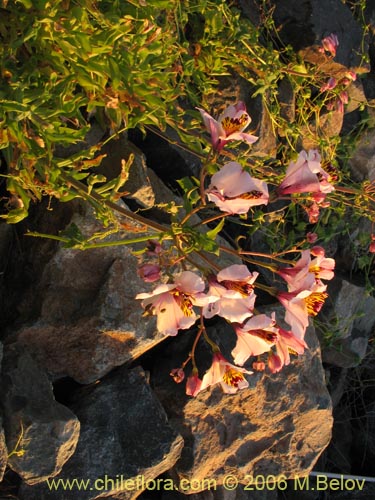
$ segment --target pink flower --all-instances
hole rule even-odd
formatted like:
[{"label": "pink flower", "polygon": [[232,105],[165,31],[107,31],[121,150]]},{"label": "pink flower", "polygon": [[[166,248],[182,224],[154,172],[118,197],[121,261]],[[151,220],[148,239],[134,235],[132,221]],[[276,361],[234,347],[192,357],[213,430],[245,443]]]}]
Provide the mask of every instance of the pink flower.
[{"label": "pink flower", "polygon": [[209,289],[208,293],[210,297],[216,297],[216,301],[212,301],[203,308],[203,314],[205,318],[210,318],[216,315],[223,317],[232,322],[236,322],[241,323],[251,316],[253,310],[256,297],[252,285],[258,276],[257,272],[251,273],[245,265],[232,265],[222,270],[215,276],[208,277],[209,285]]},{"label": "pink flower", "polygon": [[323,38],[321,42],[323,47],[322,46],[321,52],[325,52],[323,51],[329,52],[334,58],[336,55],[336,51],[339,44],[338,38],[336,34],[331,33],[330,35],[324,38]]},{"label": "pink flower", "polygon": [[198,376],[198,374],[193,372],[193,374],[189,377],[188,377],[186,385],[186,394],[194,397],[199,393],[201,389],[202,381]]},{"label": "pink flower", "polygon": [[287,169],[285,177],[278,189],[279,194],[283,195],[293,193],[316,192],[320,192],[326,194],[331,192],[335,189],[329,182],[330,178],[329,174],[322,169],[320,162],[321,158],[317,150],[311,150],[307,153],[306,151],[302,150],[299,154],[296,162],[291,162]]},{"label": "pink flower", "polygon": [[231,353],[234,359],[235,364],[242,366],[250,356],[256,356],[261,354],[270,350],[270,347],[278,341],[278,328],[276,327],[275,314],[272,312],[272,318],[268,317],[264,314],[260,314],[252,317],[242,325],[236,325],[234,326],[237,336],[237,342],[235,347]]},{"label": "pink flower", "polygon": [[375,253],[375,241],[372,241],[369,246],[369,252],[371,253]]},{"label": "pink flower", "polygon": [[146,282],[154,282],[160,279],[160,271],[161,271],[159,266],[154,264],[143,264],[143,265],[139,267],[137,272],[140,277]]},{"label": "pink flower", "polygon": [[212,365],[203,377],[200,392],[210,386],[220,383],[223,390],[226,393],[232,394],[243,388],[247,388],[249,384],[243,374],[252,374],[253,372],[238,367],[228,362],[221,353],[216,352],[213,356]]},{"label": "pink flower", "polygon": [[[288,283],[288,291],[294,291],[302,288],[302,286],[309,287],[314,284],[314,281],[322,279],[331,280],[334,276],[335,260],[330,258],[326,258],[324,249],[321,247],[313,247],[313,250],[305,250],[301,252],[301,257],[293,267],[287,267],[278,269],[277,273]],[[315,259],[311,260],[311,254],[315,256]]]},{"label": "pink flower", "polygon": [[279,356],[271,351],[270,352],[268,358],[268,367],[271,372],[271,373],[275,373],[279,372],[282,368],[283,364]]},{"label": "pink flower", "polygon": [[218,119],[216,120],[204,110],[200,108],[197,108],[201,114],[206,128],[211,136],[211,141],[214,149],[218,151],[222,150],[225,145],[230,141],[238,140],[247,142],[249,145],[257,141],[258,137],[242,132],[250,124],[251,119],[246,110],[246,106],[242,101],[237,104],[228,106]]},{"label": "pink flower", "polygon": [[216,173],[212,176],[210,185],[206,192],[208,199],[216,204],[221,211],[233,214],[243,214],[248,212],[251,207],[263,204],[267,204],[269,197],[267,185],[264,181],[252,178],[248,172],[244,170],[241,165],[233,161],[226,164]]},{"label": "pink flower", "polygon": [[166,335],[176,335],[179,329],[188,329],[198,320],[192,306],[196,305],[201,307],[206,305],[213,300],[217,300],[217,297],[210,297],[203,293],[205,287],[205,283],[199,276],[189,271],[185,271],[176,279],[174,284],[165,284],[159,285],[152,293],[141,293],[136,296],[136,299],[143,299],[142,306],[145,310],[145,315],[157,315],[157,325],[158,331]]},{"label": "pink flower", "polygon": [[279,334],[278,341],[276,347],[277,353],[281,361],[282,365],[288,365],[290,362],[290,353],[297,354],[303,354],[305,348],[309,348],[308,347],[304,340],[298,338],[294,335],[292,331],[287,331],[279,327]]},{"label": "pink flower", "polygon": [[302,340],[304,337],[306,329],[309,323],[309,316],[316,316],[324,305],[325,299],[329,296],[326,292],[326,286],[321,282],[314,282],[312,287],[310,277],[308,277],[306,283],[307,284],[301,283],[301,289],[288,292],[279,292],[277,298],[286,309],[285,320],[291,327],[292,332],[298,339]]}]

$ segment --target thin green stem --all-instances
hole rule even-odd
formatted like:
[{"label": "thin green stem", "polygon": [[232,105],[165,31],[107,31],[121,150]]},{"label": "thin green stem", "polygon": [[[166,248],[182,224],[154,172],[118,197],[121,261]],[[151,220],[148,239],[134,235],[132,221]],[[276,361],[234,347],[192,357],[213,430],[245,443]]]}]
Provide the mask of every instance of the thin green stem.
[{"label": "thin green stem", "polygon": [[155,231],[160,232],[167,232],[168,228],[156,222],[150,220],[135,213],[134,213],[127,209],[118,205],[110,200],[106,200],[105,198],[98,194],[93,190],[89,193],[87,186],[64,173],[62,173],[61,176],[66,182],[72,186],[85,198],[94,200],[129,218],[142,224]]},{"label": "thin green stem", "polygon": [[193,225],[192,228],[199,227],[200,225],[207,224],[209,223],[227,216],[231,214],[227,213],[222,213],[203,220],[200,222]]}]

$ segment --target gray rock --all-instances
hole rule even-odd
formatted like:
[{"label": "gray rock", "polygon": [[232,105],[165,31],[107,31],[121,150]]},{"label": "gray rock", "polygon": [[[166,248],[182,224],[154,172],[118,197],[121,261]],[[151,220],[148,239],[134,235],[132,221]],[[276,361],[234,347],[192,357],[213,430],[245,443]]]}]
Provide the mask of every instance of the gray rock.
[{"label": "gray rock", "polygon": [[[169,424],[165,413],[146,381],[144,372],[140,369],[127,370],[122,368],[101,382],[83,389],[77,394],[76,401],[72,406],[81,423],[81,432],[76,452],[56,479],[66,480],[76,478],[90,481],[89,487],[79,492],[79,500],[106,498],[129,500],[137,497],[142,492],[142,486],[172,467],[179,457],[183,444],[182,438]],[[50,491],[47,482],[33,487],[23,484],[20,493],[20,500],[68,500],[77,498],[77,489]]]},{"label": "gray rock", "polygon": [[[142,318],[143,309],[135,298],[136,294],[149,289],[137,275],[136,270],[139,263],[126,246],[118,246],[82,251],[60,247],[44,269],[40,285],[36,291],[40,296],[42,304],[40,318],[32,325],[21,328],[16,334],[17,343],[32,352],[53,378],[70,376],[80,383],[90,383],[100,378],[113,368],[133,359],[165,338],[156,332],[155,318]],[[91,219],[84,215],[80,221],[78,215],[75,220],[81,228],[94,230]]]},{"label": "gray rock", "polygon": [[117,177],[121,174],[121,166],[123,160],[127,161],[132,154],[134,158],[129,170],[129,175],[124,185],[120,188],[119,193],[123,193],[135,200],[143,207],[148,208],[153,207],[155,200],[155,195],[149,179],[147,173],[146,159],[142,152],[132,142],[128,140],[126,134],[122,134],[108,143],[100,150],[100,154],[106,154],[98,167],[96,167],[94,173],[102,174],[109,181]]},{"label": "gray rock", "polygon": [[22,353],[11,347],[5,351],[3,363],[1,382],[1,394],[4,410],[4,426],[9,454],[8,466],[20,475],[27,484],[35,484],[43,481],[58,474],[74,452],[78,441],[80,425],[76,417],[68,408],[56,402],[53,395],[52,386],[45,374],[38,366],[28,353]]},{"label": "gray rock", "polygon": [[362,181],[367,179],[371,181],[375,181],[375,129],[372,128],[365,131],[362,135],[348,163],[353,176],[356,181]]},{"label": "gray rock", "polygon": [[[5,436],[3,427],[2,422],[2,417],[0,414],[0,481],[2,481],[6,467],[8,459],[8,452],[5,440]],[[0,345],[0,368],[1,370],[1,366],[3,354],[3,346],[1,342]]]},{"label": "gray rock", "polygon": [[337,277],[328,286],[330,300],[322,313],[318,323],[319,327],[318,331],[323,347],[323,360],[340,367],[351,367],[359,365],[366,354],[369,340],[375,328],[375,318],[373,312],[375,308],[375,299],[367,294],[364,288]]},{"label": "gray rock", "polygon": [[[191,333],[182,335],[170,346],[154,368],[152,380],[155,390],[170,416],[171,420],[185,438],[185,446],[174,471],[182,478],[201,480],[205,478],[215,479],[218,485],[222,484],[225,474],[234,474],[240,483],[246,484],[246,475],[283,475],[293,478],[295,474],[303,475],[309,472],[320,454],[330,441],[332,422],[331,402],[325,383],[318,340],[311,326],[306,339],[310,349],[279,373],[273,375],[256,373],[248,378],[250,387],[233,395],[223,394],[218,386],[202,392],[195,398],[188,398],[184,393],[184,387],[173,385],[168,379],[168,373],[186,357],[192,342]],[[226,358],[234,344],[234,334],[230,326],[220,324],[209,329],[209,334],[221,347]],[[210,365],[211,353],[206,353],[199,365],[201,370]],[[173,399],[169,396],[173,389],[176,395]],[[197,492],[190,489],[189,494]]]},{"label": "gray rock", "polygon": [[[339,40],[339,45],[334,59],[336,63],[344,68],[351,68],[356,71],[368,71],[368,68],[360,67],[363,31],[360,26],[355,20],[349,8],[339,0],[307,0],[302,2],[298,0],[279,0],[272,2],[275,6],[273,15],[276,25],[280,27],[279,35],[285,44],[291,44],[307,61],[315,63],[327,63],[327,57],[323,54],[317,59],[319,53],[310,50],[314,44],[319,46],[322,39],[332,33],[336,34]],[[319,64],[319,69],[324,72],[324,68]]]}]

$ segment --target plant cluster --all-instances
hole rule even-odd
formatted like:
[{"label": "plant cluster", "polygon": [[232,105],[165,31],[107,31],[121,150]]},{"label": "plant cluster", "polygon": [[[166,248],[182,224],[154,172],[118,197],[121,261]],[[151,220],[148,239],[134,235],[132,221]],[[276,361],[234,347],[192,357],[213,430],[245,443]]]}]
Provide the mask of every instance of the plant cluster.
[{"label": "plant cluster", "polygon": [[[280,45],[266,0],[262,4],[260,27],[256,27],[225,0],[210,0],[173,3],[161,0],[119,1],[66,0],[62,2],[18,0],[2,0],[0,109],[0,145],[4,194],[1,217],[10,224],[27,218],[30,205],[47,195],[63,202],[82,197],[92,205],[105,228],[87,239],[74,224],[59,235],[28,234],[56,239],[65,246],[82,250],[117,244],[147,243],[136,253],[144,258],[137,272],[147,282],[160,282],[152,292],[138,295],[146,315],[156,315],[158,331],[173,336],[199,322],[198,331],[186,361],[171,373],[176,382],[183,381],[188,364],[193,365],[187,378],[187,394],[194,395],[217,382],[230,394],[248,385],[245,375],[251,373],[242,366],[254,356],[253,369],[277,371],[290,362],[290,354],[302,354],[307,346],[303,338],[310,318],[317,315],[328,295],[325,281],[333,278],[334,262],[316,242],[327,242],[347,208],[374,221],[374,183],[367,182],[353,186],[337,156],[341,139],[326,136],[320,121],[331,113],[343,114],[348,98],[347,89],[358,75],[349,69],[335,76],[327,74],[326,67],[304,62],[288,47]],[[120,176],[110,181],[94,170],[102,161],[101,147],[127,129],[138,128],[145,134],[151,129],[166,137],[167,126],[178,132],[180,146],[201,158],[200,176],[179,179],[184,207],[165,205],[171,221],[170,225],[160,224],[119,205],[133,160],[123,161]],[[233,78],[236,73],[253,88],[248,100],[259,99],[270,118],[275,136],[279,135],[277,156],[253,155],[252,147],[258,140],[257,131],[248,132],[251,118],[243,101],[235,102],[211,115],[210,103],[218,92],[219,79],[224,76]],[[225,359],[218,346],[209,338],[203,321],[217,315],[232,323],[238,341],[232,352],[234,364]],[[274,312],[260,315],[255,306],[257,288],[270,294],[284,306],[287,330],[278,324]],[[213,351],[212,367],[201,378],[195,355],[199,339],[205,339]],[[294,104],[294,120],[283,116],[278,87],[285,80],[292,89]],[[316,48],[327,62],[334,60],[340,39],[330,33]],[[266,268],[284,280],[285,287],[264,285],[247,265]],[[270,252],[250,251],[240,241],[259,233],[268,244]],[[124,229],[114,215],[118,211],[130,221],[125,230],[139,232],[140,223],[144,234],[117,240],[105,240],[109,234],[123,235]],[[232,247],[219,244],[217,237],[232,225],[240,228],[241,234]],[[215,258],[226,251],[243,261],[221,270]],[[103,140],[90,146],[86,141],[94,122],[103,128]],[[304,149],[301,145],[301,134],[314,139],[315,147]],[[370,253],[374,253],[374,233],[363,237]]]}]

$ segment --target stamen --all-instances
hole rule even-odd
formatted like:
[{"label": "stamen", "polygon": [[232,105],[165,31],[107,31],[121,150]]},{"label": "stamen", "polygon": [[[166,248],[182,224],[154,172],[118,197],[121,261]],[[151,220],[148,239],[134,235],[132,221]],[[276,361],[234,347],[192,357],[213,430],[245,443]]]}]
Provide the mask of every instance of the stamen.
[{"label": "stamen", "polygon": [[243,199],[258,199],[262,197],[263,193],[259,191],[255,190],[252,190],[254,191],[244,193],[234,197],[226,197],[227,200],[238,199],[238,198]]},{"label": "stamen", "polygon": [[151,303],[147,305],[146,306],[144,312],[142,313],[142,317],[146,317],[151,316],[155,314],[155,308]]},{"label": "stamen", "polygon": [[239,281],[224,280],[220,282],[220,285],[224,286],[225,288],[229,290],[233,290],[238,292],[243,296],[245,297],[250,296],[254,288],[251,284],[245,282]]},{"label": "stamen", "polygon": [[191,300],[189,296],[178,290],[174,290],[171,292],[175,300],[182,311],[184,315],[188,317],[193,315],[193,305]]},{"label": "stamen", "polygon": [[240,372],[228,366],[226,369],[225,373],[223,375],[223,382],[228,385],[234,387],[238,388],[239,383],[245,380],[244,375]]},{"label": "stamen", "polygon": [[290,347],[287,348],[289,353],[293,355],[298,356],[298,354],[295,350]]},{"label": "stamen", "polygon": [[329,295],[325,292],[314,292],[304,299],[306,305],[307,311],[310,316],[316,316],[324,305],[325,300],[328,296]]},{"label": "stamen", "polygon": [[317,265],[313,266],[310,266],[309,268],[309,272],[314,273],[315,277],[318,278],[319,276],[319,272],[320,274],[321,268]]},{"label": "stamen", "polygon": [[228,116],[224,118],[221,120],[221,124],[227,136],[235,132],[242,131],[248,121],[248,115],[244,112],[240,117],[236,118],[228,117]]},{"label": "stamen", "polygon": [[258,330],[250,330],[249,333],[258,337],[271,344],[275,344],[278,341],[279,337],[278,332],[272,332],[260,329],[256,329]]}]

